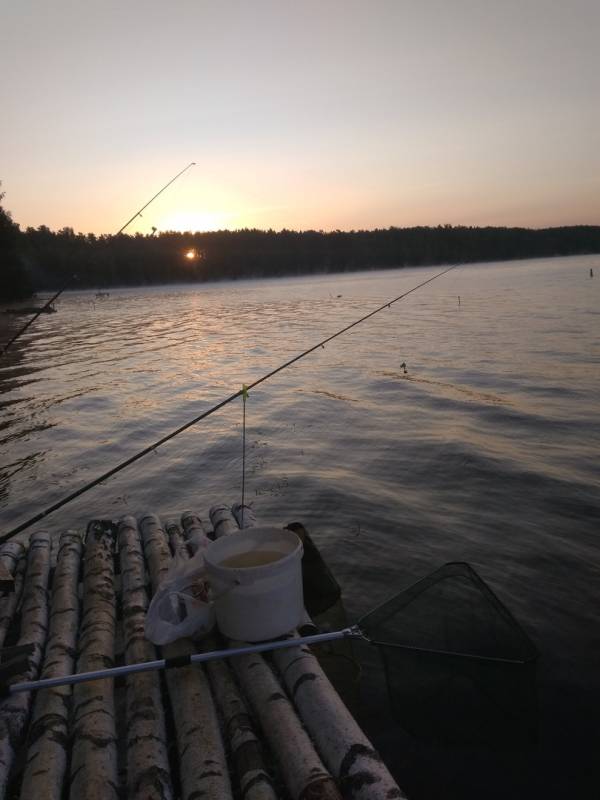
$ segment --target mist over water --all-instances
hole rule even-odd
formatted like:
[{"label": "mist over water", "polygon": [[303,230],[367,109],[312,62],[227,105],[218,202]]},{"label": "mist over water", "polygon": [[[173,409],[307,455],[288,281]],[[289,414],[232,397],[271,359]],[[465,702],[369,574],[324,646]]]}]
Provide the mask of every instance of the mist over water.
[{"label": "mist over water", "polygon": [[[487,795],[573,796],[598,782],[600,657],[598,533],[600,529],[599,399],[600,395],[600,256],[463,266],[437,280],[252,391],[248,400],[246,495],[261,523],[304,522],[343,588],[349,619],[354,620],[391,594],[449,561],[468,560],[519,620],[541,652],[539,676],[542,734],[537,752],[508,757],[486,788]],[[56,315],[41,318],[10,351],[0,367],[0,520],[4,532],[311,345],[439,271],[433,268],[194,286],[111,290],[108,299],[77,291],[62,297]],[[242,452],[240,399],[46,520],[49,530],[83,527],[90,518],[197,509],[205,518],[212,503],[240,500]],[[365,725],[396,772],[418,788],[434,760],[384,717],[385,689],[374,651],[359,652],[364,661]],[[430,796],[461,797],[489,764],[475,760],[473,781],[459,757],[444,761],[444,774],[431,780]]]}]

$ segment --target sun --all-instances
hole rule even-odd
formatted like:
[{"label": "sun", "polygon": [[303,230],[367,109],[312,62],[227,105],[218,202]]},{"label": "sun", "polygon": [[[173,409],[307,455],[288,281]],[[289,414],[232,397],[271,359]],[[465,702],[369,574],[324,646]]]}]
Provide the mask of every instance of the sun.
[{"label": "sun", "polygon": [[189,260],[194,260],[198,258],[198,254],[196,250],[192,248],[192,249],[187,250],[185,253],[185,258]]}]

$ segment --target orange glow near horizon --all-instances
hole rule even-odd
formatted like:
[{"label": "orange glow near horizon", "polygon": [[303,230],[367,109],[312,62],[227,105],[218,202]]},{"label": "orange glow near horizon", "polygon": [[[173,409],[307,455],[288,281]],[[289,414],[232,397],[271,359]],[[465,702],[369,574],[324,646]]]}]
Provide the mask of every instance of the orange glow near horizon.
[{"label": "orange glow near horizon", "polygon": [[223,213],[202,211],[198,212],[194,211],[174,211],[158,221],[157,227],[162,231],[189,232],[194,232],[213,231],[226,228],[227,224],[226,219],[228,215]]},{"label": "orange glow near horizon", "polygon": [[185,258],[189,260],[194,260],[198,258],[198,254],[196,250],[192,248],[188,250],[185,254]]}]

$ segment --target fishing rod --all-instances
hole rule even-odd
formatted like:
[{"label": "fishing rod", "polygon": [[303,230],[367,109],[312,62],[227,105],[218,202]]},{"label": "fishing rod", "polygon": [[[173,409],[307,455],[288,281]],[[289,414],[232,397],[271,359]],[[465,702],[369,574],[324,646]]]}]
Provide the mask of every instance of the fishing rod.
[{"label": "fishing rod", "polygon": [[195,162],[190,162],[187,166],[176,175],[164,186],[123,225],[115,235],[116,236],[120,235],[138,216],[141,216],[141,212],[143,211],[161,194],[174,182],[189,169],[197,164]]},{"label": "fishing rod", "polygon": [[48,309],[68,287],[77,276],[73,275],[58,292],[48,300],[46,304],[37,311],[26,323],[9,341],[2,349],[0,352],[0,357],[2,357],[13,343],[36,321],[38,317]]},{"label": "fishing rod", "polygon": [[[53,304],[60,296],[65,291],[71,286],[73,281],[78,277],[74,274],[57,293],[40,309],[36,313],[9,341],[0,352],[0,358],[4,355],[12,344],[23,335],[33,322]],[[115,235],[116,236],[120,235],[141,213],[146,208],[176,180],[186,171],[196,164],[196,162],[191,162],[187,166],[176,175],[164,186],[123,225]]]},{"label": "fishing rod", "polygon": [[200,422],[251,390],[309,355],[360,324],[405,298],[417,290],[441,277],[461,265],[454,264],[431,277],[332,334],[251,383],[246,385],[231,395],[142,450],[37,514],[0,537],[0,545],[74,500],[158,448],[184,431]]}]

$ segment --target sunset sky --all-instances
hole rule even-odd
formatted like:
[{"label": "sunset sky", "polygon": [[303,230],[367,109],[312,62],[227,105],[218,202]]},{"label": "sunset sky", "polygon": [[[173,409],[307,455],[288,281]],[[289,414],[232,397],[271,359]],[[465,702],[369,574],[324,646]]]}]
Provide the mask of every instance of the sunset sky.
[{"label": "sunset sky", "polygon": [[598,0],[440,1],[364,0],[254,0],[250,2],[67,0],[0,0],[0,174],[5,206],[22,227],[45,224],[54,229],[69,226],[81,232],[113,232],[190,160],[198,163],[160,197],[127,232],[252,227],[326,230],[440,224],[545,226],[600,223],[600,4]]}]

